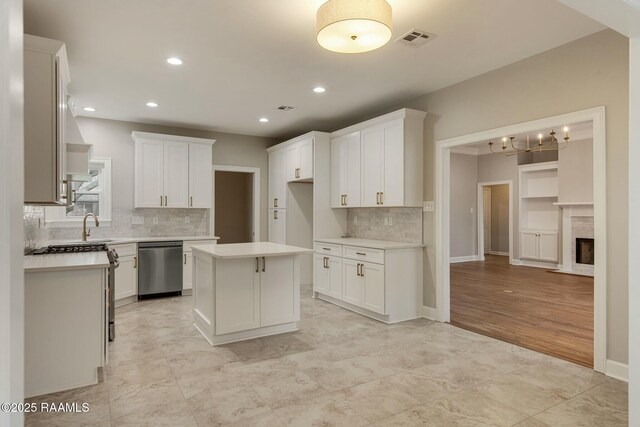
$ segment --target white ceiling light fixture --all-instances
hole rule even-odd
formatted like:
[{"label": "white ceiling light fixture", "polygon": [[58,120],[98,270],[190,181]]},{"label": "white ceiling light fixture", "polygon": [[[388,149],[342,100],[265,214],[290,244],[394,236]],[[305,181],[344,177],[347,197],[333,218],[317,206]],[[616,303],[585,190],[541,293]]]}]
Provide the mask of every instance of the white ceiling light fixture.
[{"label": "white ceiling light fixture", "polygon": [[94,112],[97,110],[93,107],[87,106],[88,107],[84,107],[83,110],[89,112]]},{"label": "white ceiling light fixture", "polygon": [[317,41],[324,48],[331,51],[341,53],[361,53],[370,51],[380,48],[390,40],[392,35],[392,8],[386,0],[328,0],[317,10]]},{"label": "white ceiling light fixture", "polygon": [[326,92],[326,89],[324,87],[318,86],[313,89],[314,92],[319,94],[322,93]]},{"label": "white ceiling light fixture", "polygon": [[167,59],[166,62],[172,65],[182,65],[183,61],[180,59],[176,57],[171,57]]},{"label": "white ceiling light fixture", "polygon": [[158,104],[155,102],[149,101],[151,102],[147,102],[146,105],[147,107],[154,108],[158,107]]},{"label": "white ceiling light fixture", "polygon": [[269,121],[269,119],[265,117],[263,117],[259,119],[259,122],[264,123],[268,123]]}]

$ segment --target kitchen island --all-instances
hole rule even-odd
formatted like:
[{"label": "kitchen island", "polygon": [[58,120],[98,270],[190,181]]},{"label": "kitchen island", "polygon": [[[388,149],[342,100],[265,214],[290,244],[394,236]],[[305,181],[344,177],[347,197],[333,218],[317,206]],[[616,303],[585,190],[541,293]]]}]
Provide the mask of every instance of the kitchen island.
[{"label": "kitchen island", "polygon": [[212,245],[192,245],[193,257],[193,304],[194,326],[212,345],[217,345],[298,330],[300,315],[300,278],[299,254],[312,253],[311,249],[266,242]]}]

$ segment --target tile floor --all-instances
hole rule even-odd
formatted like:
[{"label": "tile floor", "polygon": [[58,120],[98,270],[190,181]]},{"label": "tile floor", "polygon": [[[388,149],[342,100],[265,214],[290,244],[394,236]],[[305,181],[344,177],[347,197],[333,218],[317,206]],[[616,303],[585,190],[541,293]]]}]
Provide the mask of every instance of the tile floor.
[{"label": "tile floor", "polygon": [[230,425],[239,426],[403,426],[422,425],[445,426],[508,426],[531,427],[558,426],[627,426],[627,385],[582,367],[444,324],[422,319],[388,326],[312,298],[310,288],[303,288],[301,305],[302,318],[299,332],[212,348],[192,327],[191,297],[154,300],[128,305],[117,310],[117,338],[109,350],[110,363],[104,372],[104,381],[98,385],[31,399],[36,402],[89,402],[91,411],[83,414],[30,414],[26,419],[27,426],[135,426],[139,425],[204,426]]}]

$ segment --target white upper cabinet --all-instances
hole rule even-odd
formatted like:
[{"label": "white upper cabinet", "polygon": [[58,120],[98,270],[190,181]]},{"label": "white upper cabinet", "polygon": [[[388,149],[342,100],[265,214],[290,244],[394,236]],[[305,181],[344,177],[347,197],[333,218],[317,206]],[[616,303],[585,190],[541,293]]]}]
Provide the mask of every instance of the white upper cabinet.
[{"label": "white upper cabinet", "polygon": [[414,110],[403,109],[369,121],[332,133],[331,172],[332,187],[331,192],[332,207],[409,207],[418,207],[422,205],[423,191],[423,123],[426,113]]},{"label": "white upper cabinet", "polygon": [[313,180],[313,137],[308,137],[292,144],[287,147],[286,160],[286,179],[288,182],[297,181]]},{"label": "white upper cabinet", "polygon": [[177,208],[211,208],[212,178],[212,144],[216,141],[212,140],[137,132],[133,132],[132,136],[135,142],[135,208],[156,208],[160,207]]},{"label": "white upper cabinet", "polygon": [[189,143],[189,207],[194,208],[211,208],[212,204],[212,146],[209,144]]},{"label": "white upper cabinet", "polygon": [[361,166],[360,132],[355,132],[331,140],[331,203],[333,208],[358,207],[361,205]]},{"label": "white upper cabinet", "polygon": [[70,201],[66,192],[71,188],[67,186],[66,155],[66,132],[67,98],[66,88],[70,81],[65,46],[63,42],[25,34],[24,41],[24,153],[25,167],[24,186],[24,199],[26,204],[53,205],[66,205]]},{"label": "white upper cabinet", "polygon": [[286,177],[286,150],[282,149],[269,153],[269,209],[278,208],[282,209],[286,207],[287,182]]}]

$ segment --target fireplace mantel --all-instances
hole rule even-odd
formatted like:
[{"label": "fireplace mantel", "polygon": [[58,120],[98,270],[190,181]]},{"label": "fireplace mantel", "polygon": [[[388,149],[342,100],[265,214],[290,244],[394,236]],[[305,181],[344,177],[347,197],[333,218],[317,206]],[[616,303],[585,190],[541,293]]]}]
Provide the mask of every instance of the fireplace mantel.
[{"label": "fireplace mantel", "polygon": [[578,221],[585,218],[593,218],[594,214],[594,204],[591,202],[558,202],[553,204],[559,206],[562,210],[562,262],[559,267],[560,272],[593,276],[593,265],[576,264],[575,259],[575,241],[576,237],[589,238],[593,238],[593,227],[585,234],[575,235],[572,229],[574,221]]}]

